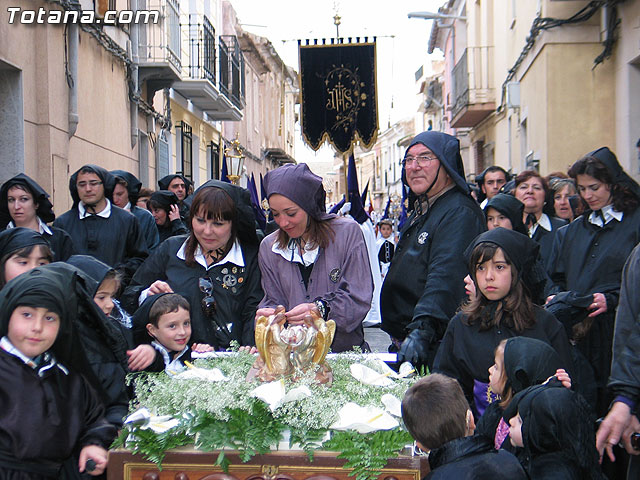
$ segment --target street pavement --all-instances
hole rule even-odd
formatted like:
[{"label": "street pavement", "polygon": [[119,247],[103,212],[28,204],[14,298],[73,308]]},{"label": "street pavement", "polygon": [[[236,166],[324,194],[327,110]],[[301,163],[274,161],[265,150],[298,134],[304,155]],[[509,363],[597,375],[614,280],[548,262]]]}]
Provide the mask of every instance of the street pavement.
[{"label": "street pavement", "polygon": [[390,339],[389,335],[379,328],[373,327],[365,327],[364,329],[365,339],[368,343],[370,345],[371,351],[376,353],[383,352],[385,353],[389,351],[387,349],[390,343]]}]

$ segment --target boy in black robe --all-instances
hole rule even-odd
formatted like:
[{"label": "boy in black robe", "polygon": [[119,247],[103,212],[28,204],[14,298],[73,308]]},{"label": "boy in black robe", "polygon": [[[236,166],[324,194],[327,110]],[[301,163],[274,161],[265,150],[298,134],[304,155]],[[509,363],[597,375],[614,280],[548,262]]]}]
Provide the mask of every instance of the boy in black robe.
[{"label": "boy in black robe", "polygon": [[86,165],[72,175],[68,185],[74,202],[73,207],[55,220],[54,225],[69,233],[79,254],[92,255],[122,273],[124,284],[132,276],[147,256],[147,249],[137,219],[130,213],[123,210],[112,204],[111,199],[115,183],[115,177],[101,167],[94,165]]},{"label": "boy in black robe", "polygon": [[0,293],[0,406],[0,477],[35,480],[62,478],[63,463],[79,450],[79,459],[66,467],[98,476],[106,469],[108,447],[115,436],[115,428],[105,420],[103,406],[87,379],[95,380],[87,366],[73,322],[75,296],[73,296],[75,276],[52,265],[48,265],[31,270],[10,281]]},{"label": "boy in black robe", "polygon": [[473,417],[461,388],[455,380],[440,374],[432,374],[419,380],[407,390],[402,402],[402,417],[407,429],[414,438],[418,448],[428,453],[431,472],[424,480],[463,478],[467,479],[516,480],[527,478],[517,459],[510,453],[503,450],[494,450],[492,441],[482,436],[472,436],[475,427]]}]

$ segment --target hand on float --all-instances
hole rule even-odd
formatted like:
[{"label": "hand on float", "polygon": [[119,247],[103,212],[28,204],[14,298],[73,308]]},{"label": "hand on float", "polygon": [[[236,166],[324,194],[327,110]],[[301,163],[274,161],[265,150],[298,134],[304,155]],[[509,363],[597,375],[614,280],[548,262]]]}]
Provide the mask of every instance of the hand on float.
[{"label": "hand on float", "polygon": [[255,354],[258,353],[258,349],[254,346],[240,346],[238,350],[239,352],[243,352],[251,354]]},{"label": "hand on float", "polygon": [[128,366],[131,371],[139,371],[143,370],[153,363],[156,355],[156,350],[150,345],[140,345],[132,350],[127,350],[128,362]]},{"label": "hand on float", "polygon": [[299,325],[303,323],[305,317],[311,314],[312,309],[316,308],[316,305],[313,303],[305,303],[298,305],[287,312],[285,314],[288,323],[294,325]]},{"label": "hand on float", "polygon": [[258,318],[262,316],[267,317],[271,316],[275,313],[275,309],[271,308],[261,308],[256,311],[255,320],[257,321]]},{"label": "hand on float", "polygon": [[194,352],[202,353],[214,351],[214,347],[208,344],[196,343],[194,343],[191,348]]},{"label": "hand on float", "polygon": [[174,293],[172,289],[169,284],[163,281],[159,280],[151,284],[148,290],[148,295],[153,295],[165,293]]}]

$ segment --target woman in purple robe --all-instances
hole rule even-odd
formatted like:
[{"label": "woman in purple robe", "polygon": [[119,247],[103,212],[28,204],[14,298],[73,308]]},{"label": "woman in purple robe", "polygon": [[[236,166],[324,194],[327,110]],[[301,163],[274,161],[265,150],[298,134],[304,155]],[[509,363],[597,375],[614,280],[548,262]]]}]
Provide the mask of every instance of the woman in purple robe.
[{"label": "woman in purple robe", "polygon": [[365,342],[362,322],[371,306],[373,283],[366,246],[359,226],[354,220],[325,213],[325,193],[321,178],[311,172],[306,164],[284,166],[269,172],[264,179],[265,190],[273,217],[279,228],[262,241],[259,253],[259,264],[262,275],[262,285],[265,295],[260,304],[255,317],[271,315],[279,304],[285,306],[288,324],[298,324],[316,307],[325,319],[333,319],[338,327],[331,348],[333,352],[343,352],[357,347],[369,352],[369,345]]}]

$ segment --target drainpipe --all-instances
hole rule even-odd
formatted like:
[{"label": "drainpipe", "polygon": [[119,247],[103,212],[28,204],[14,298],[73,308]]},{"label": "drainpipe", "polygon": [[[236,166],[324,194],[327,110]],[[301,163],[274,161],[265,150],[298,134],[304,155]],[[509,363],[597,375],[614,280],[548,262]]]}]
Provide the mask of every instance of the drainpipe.
[{"label": "drainpipe", "polygon": [[78,107],[78,62],[79,28],[76,23],[68,23],[68,66],[70,78],[68,104],[68,135],[70,139],[75,134],[79,122]]},{"label": "drainpipe", "polygon": [[[134,95],[140,95],[139,86],[138,68],[139,60],[138,54],[139,44],[139,26],[138,22],[132,22],[130,25],[130,39],[131,51],[130,53],[132,62],[131,65],[131,84],[129,88],[131,88]],[[138,140],[138,106],[136,102],[132,100],[131,103],[131,146],[134,147]],[[137,0],[130,0],[130,8],[134,13],[134,17],[138,9],[138,4]]]}]

